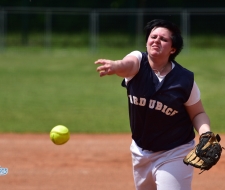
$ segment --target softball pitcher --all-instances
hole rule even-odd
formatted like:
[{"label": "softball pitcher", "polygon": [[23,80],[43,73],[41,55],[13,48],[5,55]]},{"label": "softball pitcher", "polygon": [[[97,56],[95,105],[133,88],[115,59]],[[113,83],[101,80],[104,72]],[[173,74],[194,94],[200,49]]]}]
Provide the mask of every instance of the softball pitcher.
[{"label": "softball pitcher", "polygon": [[194,80],[194,74],[175,61],[175,57],[180,53],[183,47],[183,40],[179,28],[174,24],[168,21],[156,19],[148,23],[146,27],[146,52],[134,51],[130,53],[120,60],[99,59],[94,64],[101,64],[96,68],[101,77],[114,74],[123,77],[122,86],[126,88],[129,108],[129,112],[130,126],[132,134],[132,142],[130,147],[132,158],[134,182],[137,190],[190,190],[193,173],[193,167],[184,164],[183,159],[194,147],[195,129],[200,135],[210,130],[210,122],[201,102],[199,89]]}]

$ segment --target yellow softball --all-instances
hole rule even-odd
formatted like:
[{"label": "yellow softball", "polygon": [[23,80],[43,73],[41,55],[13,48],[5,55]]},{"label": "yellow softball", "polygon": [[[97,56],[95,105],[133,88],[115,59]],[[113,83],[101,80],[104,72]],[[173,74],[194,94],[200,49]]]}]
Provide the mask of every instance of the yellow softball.
[{"label": "yellow softball", "polygon": [[69,139],[70,138],[70,134],[68,128],[62,125],[58,125],[53,128],[52,129],[50,132],[50,138],[54,144],[59,145],[65,144]]}]

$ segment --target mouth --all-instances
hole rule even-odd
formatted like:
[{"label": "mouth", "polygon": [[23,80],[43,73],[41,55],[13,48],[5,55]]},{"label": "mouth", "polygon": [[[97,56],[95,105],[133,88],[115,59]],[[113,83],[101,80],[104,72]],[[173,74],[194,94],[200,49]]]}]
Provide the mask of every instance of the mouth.
[{"label": "mouth", "polygon": [[151,46],[151,51],[157,53],[157,54],[162,52],[162,47],[160,46],[155,45]]},{"label": "mouth", "polygon": [[160,47],[158,46],[150,46],[154,49],[160,49]]}]

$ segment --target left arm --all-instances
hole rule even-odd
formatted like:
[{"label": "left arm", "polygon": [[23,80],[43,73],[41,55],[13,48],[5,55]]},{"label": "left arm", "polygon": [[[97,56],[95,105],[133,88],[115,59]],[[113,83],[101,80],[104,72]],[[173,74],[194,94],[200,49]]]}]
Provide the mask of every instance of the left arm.
[{"label": "left arm", "polygon": [[193,105],[189,106],[186,106],[186,109],[194,126],[194,127],[198,133],[200,135],[205,132],[210,131],[210,122],[209,118],[205,112],[202,103],[200,99],[198,102]]}]

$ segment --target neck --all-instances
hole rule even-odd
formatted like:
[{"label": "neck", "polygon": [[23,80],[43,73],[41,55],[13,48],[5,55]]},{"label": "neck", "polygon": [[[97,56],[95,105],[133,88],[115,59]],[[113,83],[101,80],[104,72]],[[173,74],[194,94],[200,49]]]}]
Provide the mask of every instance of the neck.
[{"label": "neck", "polygon": [[152,59],[148,56],[149,63],[153,71],[158,75],[167,74],[171,69],[171,63],[167,60],[154,60]]}]

